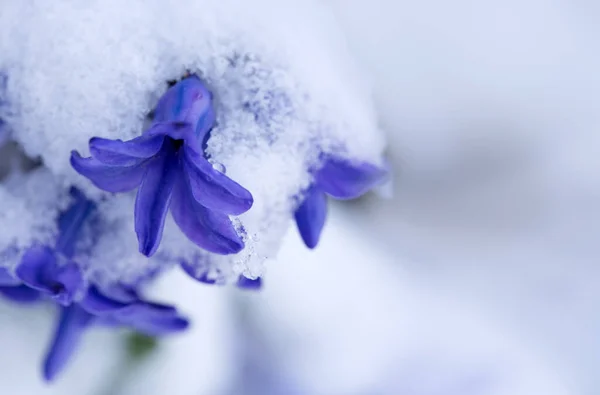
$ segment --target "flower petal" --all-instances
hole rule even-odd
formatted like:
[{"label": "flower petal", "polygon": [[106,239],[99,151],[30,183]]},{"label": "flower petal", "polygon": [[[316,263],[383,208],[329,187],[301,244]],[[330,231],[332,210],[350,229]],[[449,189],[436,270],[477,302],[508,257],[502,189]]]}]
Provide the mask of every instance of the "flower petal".
[{"label": "flower petal", "polygon": [[41,293],[25,285],[17,285],[15,286],[0,286],[0,294],[9,299],[15,302],[20,303],[30,303],[37,302],[41,297]]},{"label": "flower petal", "polygon": [[50,274],[52,277],[48,279],[51,283],[49,289],[51,294],[57,302],[65,306],[70,304],[73,300],[78,291],[83,287],[83,276],[77,264],[70,262],[65,265],[58,268]]},{"label": "flower petal", "polygon": [[129,306],[116,313],[113,318],[122,324],[130,326],[134,328],[138,331],[150,336],[161,335],[184,330],[189,326],[189,321],[178,315],[177,310],[171,306],[148,302],[140,301]]},{"label": "flower petal", "polygon": [[353,199],[363,195],[379,183],[384,180],[388,173],[386,170],[370,164],[362,162],[358,163],[352,163],[348,161],[336,158],[329,158],[321,169],[316,173],[316,184],[326,193],[337,199]]},{"label": "flower petal", "polygon": [[154,122],[166,122],[185,123],[191,125],[195,133],[195,137],[201,141],[206,133],[212,128],[215,118],[212,102],[212,94],[197,76],[191,75],[172,86],[163,94],[156,107],[154,114]]},{"label": "flower petal", "polygon": [[183,162],[184,170],[187,176],[192,194],[195,200],[203,206],[210,209],[217,210],[230,215],[239,215],[249,210],[253,203],[253,198],[250,192],[224,174],[216,170],[206,159],[187,147],[185,147],[185,153]]},{"label": "flower petal", "polygon": [[57,269],[57,262],[53,251],[49,247],[43,246],[33,246],[28,249],[23,256],[21,261],[16,270],[17,277],[25,284],[33,288],[41,291],[48,292],[51,285],[48,280],[47,275],[48,273]]},{"label": "flower petal", "polygon": [[47,381],[52,381],[56,376],[65,366],[79,343],[82,333],[92,322],[93,316],[88,313],[76,305],[61,309],[60,319],[49,350],[46,356],[43,369],[44,377]]},{"label": "flower petal", "polygon": [[147,159],[157,154],[160,150],[164,141],[164,135],[158,135],[144,134],[129,141],[113,140],[95,137],[90,140],[89,144],[90,152],[94,158],[103,163],[114,166],[132,166],[138,164],[140,160]]},{"label": "flower petal", "polygon": [[208,271],[204,271],[200,273],[191,265],[183,261],[180,265],[184,272],[195,280],[209,285],[213,285],[217,282],[217,278],[209,278]]},{"label": "flower petal", "polygon": [[19,285],[21,284],[21,281],[10,273],[6,268],[0,268],[0,287],[2,287],[7,286],[7,287]]},{"label": "flower petal", "polygon": [[74,254],[75,244],[84,221],[95,208],[95,204],[87,199],[83,193],[75,188],[70,191],[74,201],[66,211],[62,213],[58,220],[59,228],[59,236],[56,245],[55,250],[60,252],[70,259]]},{"label": "flower petal", "polygon": [[193,128],[191,124],[184,122],[161,122],[159,123],[155,123],[143,134],[149,137],[154,137],[159,136],[172,138],[170,139],[174,140],[185,140],[189,136],[193,135]]},{"label": "flower petal", "polygon": [[111,166],[103,163],[94,158],[84,158],[80,156],[78,152],[72,150],[70,162],[73,168],[80,174],[87,178],[97,187],[105,191],[114,193],[130,191],[139,186],[146,171],[147,160],[132,166]]},{"label": "flower petal", "polygon": [[162,233],[166,216],[168,210],[174,184],[177,176],[178,168],[177,158],[173,147],[167,145],[159,155],[152,159],[148,166],[148,170],[138,190],[135,205],[135,230],[138,238],[139,246],[139,251],[146,256],[152,256],[156,251],[162,237]]},{"label": "flower petal", "polygon": [[91,286],[87,291],[86,295],[79,303],[81,307],[90,313],[101,316],[113,313],[128,306],[128,303],[115,300],[106,296],[98,290],[95,286]]},{"label": "flower petal", "polygon": [[240,251],[244,248],[244,244],[227,215],[217,212],[208,209],[196,202],[192,196],[188,185],[183,177],[179,177],[176,183],[171,204],[171,210],[174,220],[185,235],[193,242],[200,247],[208,251],[224,255],[236,253]]},{"label": "flower petal", "polygon": [[24,255],[20,264],[16,270],[16,275],[22,280],[24,284],[36,290],[46,293],[55,299],[59,303],[63,305],[67,305],[71,303],[78,291],[83,285],[83,277],[78,267],[74,262],[70,262],[65,265],[58,267],[55,254],[50,248],[43,246],[35,246],[28,249]]},{"label": "flower petal", "polygon": [[322,230],[324,226],[327,213],[327,197],[318,187],[314,186],[308,190],[304,201],[298,208],[295,213],[295,219],[301,236],[306,246],[311,249],[317,247]]}]

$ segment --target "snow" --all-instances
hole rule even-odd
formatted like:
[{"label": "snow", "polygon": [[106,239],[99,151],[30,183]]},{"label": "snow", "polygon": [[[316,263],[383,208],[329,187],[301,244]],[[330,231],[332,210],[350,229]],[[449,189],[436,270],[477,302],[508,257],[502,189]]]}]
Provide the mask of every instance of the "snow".
[{"label": "snow", "polygon": [[[96,200],[102,197],[89,181],[78,175],[68,164],[71,149],[86,153],[88,140],[95,136],[114,139],[129,139],[140,134],[146,117],[167,87],[166,81],[180,79],[186,70],[200,75],[214,93],[217,123],[208,143],[207,153],[215,163],[226,168],[228,175],[253,193],[255,203],[251,212],[238,218],[247,234],[247,250],[223,263],[254,277],[260,274],[264,257],[276,255],[282,229],[286,227],[296,203],[294,199],[310,181],[308,166],[316,161],[319,150],[377,163],[381,162],[385,141],[377,123],[369,92],[330,11],[318,1],[233,0],[205,1],[179,0],[166,5],[159,1],[91,1],[82,6],[76,1],[48,2],[40,1],[5,1],[0,8],[0,70],[8,76],[5,97],[10,106],[0,109],[0,115],[13,131],[13,137],[31,157],[41,157],[44,164],[64,185],[75,184]],[[172,257],[197,255],[199,250],[178,235],[181,242],[163,248],[163,254]],[[217,267],[224,258],[214,257]]]}]

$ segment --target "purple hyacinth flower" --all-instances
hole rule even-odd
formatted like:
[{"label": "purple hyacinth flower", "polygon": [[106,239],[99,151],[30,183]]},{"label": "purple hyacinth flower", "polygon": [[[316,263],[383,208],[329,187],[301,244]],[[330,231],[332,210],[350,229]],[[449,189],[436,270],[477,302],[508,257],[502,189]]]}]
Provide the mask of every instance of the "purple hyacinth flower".
[{"label": "purple hyacinth flower", "polygon": [[38,245],[30,247],[24,254],[20,263],[15,272],[17,278],[26,286],[54,299],[60,304],[66,306],[70,304],[78,293],[83,290],[84,285],[83,276],[77,264],[72,259],[75,249],[75,244],[82,225],[91,212],[95,209],[95,205],[90,201],[79,191],[73,188],[70,192],[74,202],[66,211],[62,213],[58,220],[59,234],[54,248]]},{"label": "purple hyacinth flower", "polygon": [[92,138],[89,144],[91,157],[83,158],[76,152],[72,152],[71,163],[73,168],[99,188],[109,192],[124,192],[138,188],[135,206],[135,229],[138,239],[140,252],[147,256],[153,256],[159,245],[168,208],[181,231],[193,242],[208,251],[220,254],[230,254],[240,252],[245,246],[230,220],[228,215],[239,215],[250,209],[253,203],[253,198],[250,192],[214,168],[204,156],[203,144],[215,122],[212,95],[197,76],[192,75],[180,81],[168,89],[156,106],[152,125],[140,136],[128,141]]},{"label": "purple hyacinth flower", "polygon": [[62,308],[60,318],[50,347],[45,359],[43,368],[44,378],[48,381],[53,380],[63,369],[76,349],[85,331],[94,323],[115,326],[126,326],[149,336],[157,336],[186,330],[189,325],[188,320],[180,316],[174,307],[142,300],[134,291],[113,289],[109,296],[101,292],[97,287],[91,286],[80,302]]},{"label": "purple hyacinth flower", "polygon": [[327,215],[327,198],[330,197],[339,200],[346,200],[358,198],[384,180],[387,175],[387,170],[381,168],[368,163],[360,162],[356,163],[335,157],[330,156],[325,158],[322,167],[313,173],[314,181],[304,194],[304,200],[295,212],[295,219],[301,236],[306,246],[311,249],[317,246]]},{"label": "purple hyacinth flower", "polygon": [[185,330],[189,324],[172,306],[145,301],[132,289],[117,287],[102,291],[92,284],[86,284],[78,264],[73,260],[79,235],[83,226],[95,209],[95,204],[87,199],[79,190],[71,189],[73,203],[58,219],[59,234],[54,248],[41,245],[35,245],[26,250],[14,274],[5,269],[0,269],[0,293],[11,300],[24,303],[36,301],[45,296],[57,302],[60,307],[60,316],[53,340],[45,358],[43,370],[44,378],[50,382],[65,367],[70,357],[76,349],[83,332],[94,323],[129,327],[147,335],[156,336]]}]

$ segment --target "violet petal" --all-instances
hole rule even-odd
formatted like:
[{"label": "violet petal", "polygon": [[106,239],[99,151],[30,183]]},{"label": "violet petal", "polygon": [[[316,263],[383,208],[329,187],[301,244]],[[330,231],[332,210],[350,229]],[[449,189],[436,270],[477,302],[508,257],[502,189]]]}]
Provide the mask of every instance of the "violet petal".
[{"label": "violet petal", "polygon": [[94,158],[84,158],[80,156],[78,152],[72,150],[70,162],[73,168],[80,174],[87,178],[97,187],[105,191],[114,193],[130,191],[139,186],[146,171],[147,160],[141,162],[132,166],[111,166],[103,163]]},{"label": "violet petal", "polygon": [[58,220],[59,230],[59,236],[54,249],[69,258],[73,256],[75,248],[75,244],[82,226],[84,222],[95,207],[94,203],[88,200],[79,190],[72,188],[70,193],[74,201],[68,209],[62,213]]},{"label": "violet petal", "polygon": [[298,208],[295,213],[295,219],[301,236],[305,244],[309,248],[315,248],[319,241],[320,236],[325,223],[327,212],[327,197],[318,187],[314,186],[308,190],[304,201]]},{"label": "violet petal", "polygon": [[198,273],[192,266],[187,263],[184,262],[180,265],[184,272],[197,281],[210,285],[211,285],[215,284],[217,280],[214,278],[209,278],[208,275],[208,271],[205,271],[201,273]]},{"label": "violet petal", "polygon": [[150,336],[160,335],[185,330],[189,326],[189,322],[184,318],[178,315],[177,311],[174,307],[160,304],[140,301],[125,308],[117,312],[113,317],[121,323],[133,327],[138,331]]},{"label": "violet petal", "polygon": [[50,285],[47,276],[48,273],[57,270],[57,262],[53,250],[45,246],[33,246],[28,249],[23,256],[21,262],[16,270],[16,275],[22,282],[31,287],[38,290],[48,292]]},{"label": "violet petal", "polygon": [[7,287],[14,286],[21,284],[21,281],[10,273],[6,268],[0,268],[0,287],[9,286]]},{"label": "violet petal", "polygon": [[227,215],[217,212],[208,209],[196,202],[192,196],[188,185],[182,177],[179,177],[176,183],[171,204],[171,210],[174,220],[185,235],[193,242],[200,247],[208,251],[220,254],[230,254],[239,252],[244,248],[244,244]]},{"label": "violet petal", "polygon": [[141,160],[149,158],[157,154],[160,150],[164,141],[164,135],[149,135],[145,134],[128,141],[117,140],[113,140],[95,137],[90,140],[89,144],[90,152],[94,158],[103,163],[114,166],[132,166],[138,164]]},{"label": "violet petal", "polygon": [[60,319],[49,350],[45,358],[43,370],[44,378],[48,381],[52,381],[57,375],[66,365],[69,359],[77,347],[84,330],[92,323],[93,316],[86,312],[77,305],[73,305],[62,309]]},{"label": "violet petal", "polygon": [[52,282],[49,287],[50,294],[57,300],[57,302],[63,305],[69,305],[73,300],[78,291],[83,285],[83,276],[77,264],[70,262],[65,265],[60,267],[53,273],[52,272],[53,278],[48,279]]},{"label": "violet petal", "polygon": [[139,251],[146,256],[152,256],[156,251],[159,245],[162,235],[165,220],[168,210],[174,184],[177,176],[178,168],[177,160],[173,146],[166,146],[159,155],[152,159],[148,167],[148,170],[138,190],[135,205],[135,230],[138,238],[139,246]]},{"label": "violet petal", "polygon": [[101,316],[113,313],[128,306],[128,303],[115,300],[106,296],[98,290],[95,286],[90,286],[84,298],[79,303],[85,310],[92,314]]},{"label": "violet petal", "polygon": [[205,159],[189,148],[185,146],[185,153],[183,162],[184,170],[187,175],[192,195],[196,201],[207,208],[220,211],[227,214],[236,215],[242,214],[250,209],[253,203],[253,198],[250,192],[224,174],[218,171]]},{"label": "violet petal", "polygon": [[41,298],[41,293],[25,285],[17,285],[15,286],[0,286],[0,294],[9,299],[15,302],[20,303],[31,303],[39,301]]},{"label": "violet petal", "polygon": [[384,180],[388,173],[386,170],[367,163],[352,163],[348,161],[335,158],[331,158],[326,161],[324,165],[316,174],[316,184],[326,193],[337,199],[353,199],[363,195],[379,183]]}]

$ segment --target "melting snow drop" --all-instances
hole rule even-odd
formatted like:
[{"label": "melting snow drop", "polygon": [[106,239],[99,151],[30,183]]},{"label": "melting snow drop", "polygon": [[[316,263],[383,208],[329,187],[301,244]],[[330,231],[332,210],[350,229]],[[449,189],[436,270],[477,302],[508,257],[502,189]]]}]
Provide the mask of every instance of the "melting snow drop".
[{"label": "melting snow drop", "polygon": [[45,377],[51,381],[62,369],[84,330],[96,322],[124,325],[153,335],[183,331],[188,323],[173,307],[148,301],[142,295],[142,286],[168,270],[182,269],[193,279],[206,284],[231,284],[244,289],[260,289],[265,259],[276,256],[291,218],[296,220],[299,235],[310,249],[316,247],[326,220],[327,199],[354,199],[380,184],[387,175],[384,158],[385,140],[378,127],[368,89],[348,52],[334,20],[321,1],[235,0],[177,0],[166,7],[143,0],[90,2],[83,6],[71,1],[7,1],[0,5],[0,142],[6,141],[40,166],[30,171],[13,169],[0,183],[0,294],[20,303],[47,301],[59,306],[59,325],[45,364]]},{"label": "melting snow drop", "polygon": [[216,162],[212,164],[213,168],[214,169],[223,174],[227,173],[226,172],[226,169],[224,165],[221,163]]}]

